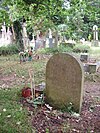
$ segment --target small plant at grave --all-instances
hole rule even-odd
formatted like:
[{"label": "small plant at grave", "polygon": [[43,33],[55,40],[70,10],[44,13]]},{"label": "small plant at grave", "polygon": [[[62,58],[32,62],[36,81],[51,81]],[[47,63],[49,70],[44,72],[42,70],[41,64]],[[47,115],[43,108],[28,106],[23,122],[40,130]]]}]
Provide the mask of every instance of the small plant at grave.
[{"label": "small plant at grave", "polygon": [[67,105],[64,105],[61,110],[63,112],[67,112],[72,114],[74,112],[73,105],[71,102]]},{"label": "small plant at grave", "polygon": [[46,133],[50,133],[48,128],[46,128]]}]

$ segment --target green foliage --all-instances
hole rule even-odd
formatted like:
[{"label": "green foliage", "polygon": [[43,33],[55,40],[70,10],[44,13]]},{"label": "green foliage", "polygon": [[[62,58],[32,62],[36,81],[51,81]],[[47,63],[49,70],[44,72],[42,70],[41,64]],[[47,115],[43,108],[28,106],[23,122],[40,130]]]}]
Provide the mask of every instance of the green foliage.
[{"label": "green foliage", "polygon": [[67,105],[64,105],[61,110],[63,111],[61,112],[67,112],[72,114],[74,112],[73,105],[71,102]]},{"label": "green foliage", "polygon": [[[2,2],[4,6],[8,6],[9,8],[9,10],[5,12],[9,13],[10,21],[14,22],[14,21],[18,20],[24,16],[27,21],[31,22],[30,25],[32,26],[36,26],[37,29],[38,27],[38,26],[43,28],[44,26],[45,28],[45,24],[47,25],[48,22],[49,25],[49,27],[52,22],[54,27],[56,25],[57,25],[64,22],[66,18],[66,14],[65,9],[64,11],[62,7],[63,3],[63,0],[55,1],[57,0],[27,0],[29,1],[25,0],[15,0],[17,1],[9,0],[5,0]],[[41,22],[40,22],[42,19],[43,17],[43,21]],[[45,19],[47,23],[44,23]],[[42,23],[44,24],[42,26]]]},{"label": "green foliage", "polygon": [[73,48],[75,45],[75,43],[61,43],[60,47],[61,46]]},{"label": "green foliage", "polygon": [[73,52],[78,53],[88,53],[90,51],[90,47],[88,45],[80,44],[76,44],[73,49]]},{"label": "green foliage", "polygon": [[59,52],[58,48],[54,47],[55,48],[45,48],[38,51],[38,53],[47,54],[54,54]]},{"label": "green foliage", "polygon": [[65,52],[72,52],[72,48],[69,46],[63,45],[59,45],[61,46],[51,48],[47,48],[39,50],[38,52],[44,54],[53,54]]},{"label": "green foliage", "polygon": [[[78,40],[83,37],[87,40],[89,35],[90,34],[91,34],[91,38],[93,38],[93,30],[92,32],[93,25],[98,25],[96,26],[100,27],[100,0],[67,0],[58,0],[60,1],[54,0],[10,0],[3,0],[2,3],[2,7],[0,11],[0,25],[5,21],[6,23],[10,23],[10,24],[16,21],[18,21],[24,16],[26,20],[29,27],[33,28],[33,31],[39,30],[46,31],[49,29],[47,28],[56,29],[59,24],[65,24],[67,25],[67,29],[64,34],[68,39],[71,38],[77,40]],[[64,6],[64,1],[65,1],[65,5],[67,5],[66,2],[69,2],[69,9],[68,6]],[[27,34],[31,37],[31,33]],[[99,40],[100,38],[100,33],[99,35]],[[31,30],[28,31],[31,32]]]},{"label": "green foliage", "polygon": [[70,52],[68,53],[72,52],[72,48],[73,47],[69,46],[69,44],[64,44],[66,45],[62,44],[64,45],[61,44],[58,48],[59,52]]},{"label": "green foliage", "polygon": [[18,47],[14,45],[10,45],[5,47],[4,46],[0,47],[0,55],[10,55],[18,53],[19,51]]},{"label": "green foliage", "polygon": [[73,38],[76,39],[76,40],[81,38],[79,37],[85,37],[83,38],[88,39],[88,35],[91,34],[93,37],[92,32],[93,25],[97,25],[99,28],[100,26],[99,20],[100,16],[100,1],[98,0],[81,0],[83,1],[77,0],[72,0],[71,2],[70,0],[70,5],[68,18],[70,18],[67,21],[68,25],[70,28],[70,32],[72,37],[74,32],[74,35],[75,33],[77,38]]}]

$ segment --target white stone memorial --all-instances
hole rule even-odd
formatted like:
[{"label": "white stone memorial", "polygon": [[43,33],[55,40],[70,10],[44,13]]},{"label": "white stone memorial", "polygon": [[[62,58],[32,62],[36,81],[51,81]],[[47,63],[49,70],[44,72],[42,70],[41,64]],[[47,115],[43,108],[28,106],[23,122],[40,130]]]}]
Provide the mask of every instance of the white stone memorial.
[{"label": "white stone memorial", "polygon": [[27,35],[27,31],[26,28],[27,24],[24,22],[22,26],[22,32],[23,38],[24,50],[27,50],[29,46],[29,40]]},{"label": "white stone memorial", "polygon": [[93,27],[93,46],[99,46],[98,37],[98,27],[99,26],[95,25]]}]

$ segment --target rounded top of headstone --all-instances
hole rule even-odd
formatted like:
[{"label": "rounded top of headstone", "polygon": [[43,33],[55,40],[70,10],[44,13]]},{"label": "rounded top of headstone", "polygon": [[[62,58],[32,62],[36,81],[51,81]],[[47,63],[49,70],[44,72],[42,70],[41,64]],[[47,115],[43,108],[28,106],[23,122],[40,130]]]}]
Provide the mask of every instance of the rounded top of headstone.
[{"label": "rounded top of headstone", "polygon": [[[59,62],[61,58],[62,62],[66,62],[63,64],[67,64],[65,63],[70,62],[72,64],[77,64],[77,66],[81,67],[79,68],[83,70],[83,67],[81,62],[79,61],[81,60],[79,60],[74,56],[68,53],[57,53],[59,54],[54,54],[49,60],[47,64],[48,65],[51,61],[52,63],[54,59],[54,62],[56,59],[56,62]],[[70,65],[70,64],[69,63],[69,65]]]},{"label": "rounded top of headstone", "polygon": [[93,30],[98,30],[98,26],[96,25],[94,25],[93,28]]}]

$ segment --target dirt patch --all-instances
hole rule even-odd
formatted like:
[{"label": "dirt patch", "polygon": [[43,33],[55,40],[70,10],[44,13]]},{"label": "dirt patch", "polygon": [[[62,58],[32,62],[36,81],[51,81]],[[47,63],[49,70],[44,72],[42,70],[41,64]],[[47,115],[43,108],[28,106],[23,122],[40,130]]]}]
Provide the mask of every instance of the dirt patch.
[{"label": "dirt patch", "polygon": [[13,86],[17,85],[15,86],[25,84],[25,79],[23,77],[19,77],[15,75],[17,74],[12,74],[3,76],[1,74],[0,79],[0,87],[1,89],[6,88],[6,89],[9,88],[13,88]]},{"label": "dirt patch", "polygon": [[89,82],[85,82],[84,88],[85,88],[84,98],[82,108],[80,115],[74,113],[74,114],[65,113],[61,113],[61,112],[56,110],[50,111],[45,110],[45,108],[42,109],[37,112],[35,116],[32,117],[32,123],[36,130],[40,133],[45,133],[47,129],[51,133],[100,133],[100,126],[99,128],[100,122],[100,87],[100,83]]}]

